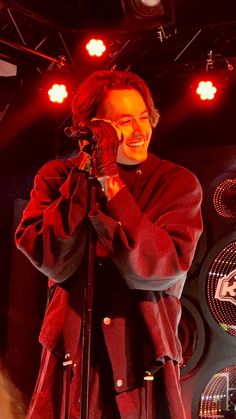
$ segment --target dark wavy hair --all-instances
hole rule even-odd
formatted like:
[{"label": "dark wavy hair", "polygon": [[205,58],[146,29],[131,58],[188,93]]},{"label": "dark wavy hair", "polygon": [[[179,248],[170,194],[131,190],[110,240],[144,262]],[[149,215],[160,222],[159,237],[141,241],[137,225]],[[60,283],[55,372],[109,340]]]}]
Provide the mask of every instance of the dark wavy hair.
[{"label": "dark wavy hair", "polygon": [[140,93],[143,98],[147,108],[150,122],[153,127],[155,127],[159,118],[159,113],[155,107],[151,93],[145,81],[137,75],[129,71],[111,70],[100,70],[94,72],[89,76],[80,84],[72,102],[73,122],[75,126],[85,123],[97,116],[98,113],[109,90],[135,89]]}]

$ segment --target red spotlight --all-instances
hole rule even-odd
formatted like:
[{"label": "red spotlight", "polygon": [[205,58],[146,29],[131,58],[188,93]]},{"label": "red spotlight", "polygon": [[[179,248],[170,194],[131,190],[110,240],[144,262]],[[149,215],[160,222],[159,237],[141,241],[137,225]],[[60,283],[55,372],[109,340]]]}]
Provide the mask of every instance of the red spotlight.
[{"label": "red spotlight", "polygon": [[212,81],[208,80],[209,81],[200,81],[196,90],[196,93],[200,96],[201,100],[213,100],[217,91],[217,88],[213,85]]},{"label": "red spotlight", "polygon": [[65,85],[63,84],[53,84],[51,88],[48,91],[48,95],[51,102],[56,103],[63,103],[63,102],[68,95],[68,93]]},{"label": "red spotlight", "polygon": [[90,56],[95,56],[99,57],[102,56],[106,49],[106,47],[101,39],[90,39],[90,41],[86,44],[86,48]]}]

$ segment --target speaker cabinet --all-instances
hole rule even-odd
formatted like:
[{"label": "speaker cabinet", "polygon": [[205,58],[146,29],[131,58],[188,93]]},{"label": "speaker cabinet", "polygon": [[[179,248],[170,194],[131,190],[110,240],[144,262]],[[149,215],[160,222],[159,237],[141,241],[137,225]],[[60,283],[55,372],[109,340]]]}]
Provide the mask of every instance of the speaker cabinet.
[{"label": "speaker cabinet", "polygon": [[181,369],[181,384],[183,397],[188,419],[236,418],[236,210],[236,146],[217,147],[169,151],[165,157],[192,170],[198,177],[203,189],[203,202],[202,206],[204,223],[204,231],[198,245],[193,263],[188,275],[182,298],[183,310],[179,333],[183,346],[183,357],[184,363]]}]

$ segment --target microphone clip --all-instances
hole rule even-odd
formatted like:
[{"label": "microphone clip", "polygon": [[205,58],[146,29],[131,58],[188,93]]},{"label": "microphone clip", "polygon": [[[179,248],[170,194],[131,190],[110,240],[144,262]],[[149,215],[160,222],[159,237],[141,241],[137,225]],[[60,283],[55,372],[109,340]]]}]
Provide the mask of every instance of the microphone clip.
[{"label": "microphone clip", "polygon": [[65,132],[66,136],[73,140],[77,141],[79,144],[80,151],[83,151],[89,154],[92,154],[97,144],[96,137],[92,129],[87,126],[83,126],[80,125],[76,126],[66,127],[64,130],[64,134]]}]

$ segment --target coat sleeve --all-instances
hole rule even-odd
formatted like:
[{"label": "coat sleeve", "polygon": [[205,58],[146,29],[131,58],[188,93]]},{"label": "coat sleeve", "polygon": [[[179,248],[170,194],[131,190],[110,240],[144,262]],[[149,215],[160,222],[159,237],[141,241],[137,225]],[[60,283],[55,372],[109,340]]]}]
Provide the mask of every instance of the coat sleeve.
[{"label": "coat sleeve", "polygon": [[202,231],[201,203],[202,197],[202,189],[196,177],[188,169],[181,168],[170,179],[166,179],[166,184],[162,191],[162,196],[152,197],[152,205],[142,212],[125,186],[106,204],[106,213],[98,212],[90,218],[103,245],[117,266],[121,274],[130,288],[163,291],[167,291],[172,288],[171,294],[179,297],[189,268],[193,259],[198,239]]},{"label": "coat sleeve", "polygon": [[88,225],[87,210],[87,191],[85,179],[85,174],[81,173],[74,166],[67,163],[67,167],[62,161],[54,161],[46,164],[37,174],[34,181],[34,185],[29,202],[24,211],[22,218],[15,235],[17,247],[21,250],[40,271],[59,282],[63,281],[72,275],[79,266],[84,257],[87,238],[87,229]]}]

